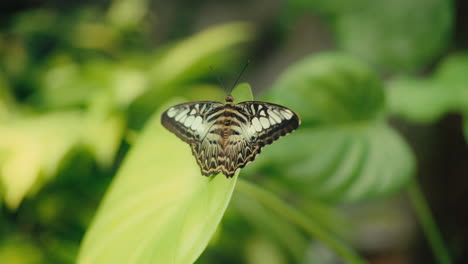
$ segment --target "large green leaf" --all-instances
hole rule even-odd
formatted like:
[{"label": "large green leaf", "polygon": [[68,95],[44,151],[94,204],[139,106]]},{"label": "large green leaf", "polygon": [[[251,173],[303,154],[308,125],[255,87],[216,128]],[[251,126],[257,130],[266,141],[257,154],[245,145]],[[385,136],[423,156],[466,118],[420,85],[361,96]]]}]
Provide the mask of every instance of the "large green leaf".
[{"label": "large green leaf", "polygon": [[[202,176],[188,145],[166,130],[160,123],[160,110],[151,119],[127,157],[83,241],[78,261],[80,263],[180,263],[184,264],[194,262],[206,246],[222,217],[230,199],[237,177],[229,179],[220,174],[209,178]],[[252,100],[250,86],[244,84],[239,86],[232,92],[238,100]]]},{"label": "large green leaf", "polygon": [[298,112],[303,122],[298,130],[268,147],[252,166],[250,173],[268,173],[292,187],[304,196],[329,200],[354,200],[379,196],[392,192],[407,182],[414,170],[414,158],[409,148],[398,134],[383,119],[384,97],[382,86],[376,75],[364,65],[350,57],[338,54],[326,54],[314,57],[309,57],[291,67],[281,76],[267,96],[269,101],[286,105]]}]

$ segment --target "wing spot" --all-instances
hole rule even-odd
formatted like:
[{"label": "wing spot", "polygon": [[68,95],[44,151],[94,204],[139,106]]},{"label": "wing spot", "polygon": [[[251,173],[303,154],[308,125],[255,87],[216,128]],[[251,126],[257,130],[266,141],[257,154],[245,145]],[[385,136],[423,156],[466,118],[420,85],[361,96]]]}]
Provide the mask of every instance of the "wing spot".
[{"label": "wing spot", "polygon": [[262,128],[260,121],[258,120],[259,119],[254,117],[252,120],[252,124],[256,131],[259,132],[263,129]]},{"label": "wing spot", "polygon": [[[177,121],[181,120],[182,117],[186,117],[186,113],[187,114],[189,110],[187,109],[185,109],[182,111],[176,116],[175,121]],[[183,122],[182,120],[181,122]]]},{"label": "wing spot", "polygon": [[195,108],[194,110],[193,108],[190,113],[190,115],[194,115],[196,112]]},{"label": "wing spot", "polygon": [[276,122],[273,117],[271,117],[270,115],[269,120],[271,124],[271,125],[275,125],[276,123]]},{"label": "wing spot", "polygon": [[194,116],[188,116],[184,122],[184,126],[189,127],[191,127],[192,123],[195,118]]},{"label": "wing spot", "polygon": [[187,115],[185,115],[178,121],[183,124],[184,124],[185,120],[187,119]]},{"label": "wing spot", "polygon": [[167,115],[171,118],[175,116],[177,112],[178,111],[174,108],[170,108],[167,112]]},{"label": "wing spot", "polygon": [[277,123],[281,123],[282,119],[272,110],[268,110],[268,112],[271,118],[272,117],[276,122]]},{"label": "wing spot", "polygon": [[264,110],[262,110],[259,112],[260,116],[266,116],[266,114]]},{"label": "wing spot", "polygon": [[262,126],[262,127],[266,129],[270,127],[270,124],[267,118],[263,117],[260,117],[260,122]]},{"label": "wing spot", "polygon": [[197,130],[197,129],[201,124],[203,120],[202,117],[199,116],[198,115],[192,123],[191,128],[193,130]]},{"label": "wing spot", "polygon": [[288,119],[288,120],[292,118],[293,116],[292,112],[290,110],[286,109],[287,110],[281,110],[281,114],[287,119]]},{"label": "wing spot", "polygon": [[254,105],[254,104],[249,105],[251,106],[252,113],[255,114],[256,112]]}]

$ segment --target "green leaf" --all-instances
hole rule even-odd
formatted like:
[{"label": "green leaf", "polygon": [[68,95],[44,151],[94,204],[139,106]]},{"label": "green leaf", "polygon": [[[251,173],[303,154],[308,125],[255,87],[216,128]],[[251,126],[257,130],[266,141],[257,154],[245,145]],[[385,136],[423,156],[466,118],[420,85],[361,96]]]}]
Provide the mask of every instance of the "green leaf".
[{"label": "green leaf", "polygon": [[78,146],[84,146],[90,150],[101,167],[110,167],[121,140],[124,124],[123,118],[119,114],[107,115],[100,113],[87,113],[79,111],[64,111],[62,112],[50,112],[46,114],[7,119],[0,123],[0,166],[1,170],[0,179],[4,189],[5,202],[9,208],[16,209],[25,196],[36,191],[47,181],[54,176],[67,155]]},{"label": "green leaf", "polygon": [[436,79],[440,81],[448,82],[453,83],[457,83],[466,87],[466,73],[468,69],[468,53],[456,53],[446,57],[438,66],[436,71],[434,74]]},{"label": "green leaf", "polygon": [[398,189],[408,181],[414,170],[414,158],[411,151],[403,140],[392,128],[387,125],[383,117],[384,97],[382,86],[376,75],[365,66],[351,57],[339,54],[327,54],[307,58],[290,67],[279,79],[268,94],[268,101],[283,104],[298,112],[303,122],[297,131],[266,148],[253,164],[250,173],[269,173],[306,197],[319,199],[347,201],[382,196]]},{"label": "green leaf", "polygon": [[114,25],[120,28],[124,28],[124,29],[136,27],[139,25],[144,17],[150,10],[148,7],[150,1],[146,0],[131,1],[129,0],[113,0],[109,9],[107,15],[108,20]]},{"label": "green leaf", "polygon": [[249,239],[247,240],[245,245],[246,249],[246,263],[253,264],[262,264],[266,263],[275,264],[283,264],[288,263],[287,259],[283,252],[272,240],[260,235],[254,235]]},{"label": "green leaf", "polygon": [[468,109],[468,86],[465,80],[465,76],[468,71],[468,54],[456,54],[448,57],[438,66],[434,74],[424,79],[404,78],[400,77],[393,80],[388,83],[388,108],[391,113],[413,122],[424,123],[434,122],[449,112],[458,112],[465,113]]},{"label": "green leaf", "polygon": [[[336,14],[333,22],[338,44],[341,48],[365,59],[372,63],[385,69],[399,72],[417,69],[432,61],[441,54],[451,39],[451,33],[453,25],[454,10],[452,1],[440,0],[415,0],[411,1],[401,0],[390,1],[380,0],[359,1],[352,9],[348,7],[345,12]],[[429,30],[427,25],[431,25]]]},{"label": "green leaf", "polygon": [[34,185],[40,184],[42,180],[49,178],[55,174],[64,156],[75,146],[80,143],[81,131],[80,127],[83,120],[81,112],[57,112],[39,116],[10,120],[0,123],[0,164],[2,171],[0,175],[0,179],[4,187],[5,202],[9,208],[13,209],[17,208],[22,199],[29,193]]},{"label": "green leaf", "polygon": [[300,231],[293,225],[281,217],[268,210],[257,200],[241,192],[236,192],[236,196],[233,198],[232,205],[240,214],[262,234],[274,240],[283,248],[287,250],[290,255],[292,255],[297,263],[303,259],[303,254],[308,242]]},{"label": "green leaf", "polygon": [[302,126],[329,125],[342,123],[366,121],[376,119],[383,108],[384,96],[380,81],[368,68],[351,57],[337,53],[332,53],[313,57],[309,57],[293,65],[284,73],[280,77],[269,92],[267,99],[285,104],[301,114]]},{"label": "green leaf", "polygon": [[[237,177],[229,179],[220,174],[209,178],[202,176],[188,145],[166,130],[160,123],[161,108],[151,119],[120,169],[97,214],[83,241],[77,263],[193,263],[205,248],[220,221],[229,202]],[[232,93],[240,100],[252,100],[249,84],[240,84]]]},{"label": "green leaf", "polygon": [[388,84],[388,108],[390,113],[411,121],[421,123],[425,123],[434,122],[447,112],[455,109],[456,101],[458,100],[454,94],[447,91],[447,87],[440,83],[425,79],[410,79],[401,78],[392,80]]},{"label": "green leaf", "polygon": [[180,82],[200,73],[208,71],[211,64],[220,65],[225,64],[227,53],[227,49],[246,42],[252,38],[252,28],[248,23],[235,22],[209,28],[190,37],[178,43],[169,49],[155,62],[150,71],[150,75],[154,77],[154,82],[156,86],[160,86],[167,85],[174,82]]}]

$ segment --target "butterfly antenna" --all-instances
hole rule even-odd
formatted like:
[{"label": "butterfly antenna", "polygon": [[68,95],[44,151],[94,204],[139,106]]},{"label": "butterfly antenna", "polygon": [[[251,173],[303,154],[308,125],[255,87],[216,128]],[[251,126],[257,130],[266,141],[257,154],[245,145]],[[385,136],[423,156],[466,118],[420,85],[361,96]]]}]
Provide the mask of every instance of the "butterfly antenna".
[{"label": "butterfly antenna", "polygon": [[248,60],[243,68],[239,74],[236,80],[230,90],[228,94],[230,95],[232,90],[233,90],[239,81],[242,75],[250,63],[250,60]]},{"label": "butterfly antenna", "polygon": [[221,80],[218,74],[217,74],[212,66],[209,66],[210,70],[213,72],[216,77],[217,80],[219,84],[223,89],[226,93],[227,91],[225,87],[221,81]]}]

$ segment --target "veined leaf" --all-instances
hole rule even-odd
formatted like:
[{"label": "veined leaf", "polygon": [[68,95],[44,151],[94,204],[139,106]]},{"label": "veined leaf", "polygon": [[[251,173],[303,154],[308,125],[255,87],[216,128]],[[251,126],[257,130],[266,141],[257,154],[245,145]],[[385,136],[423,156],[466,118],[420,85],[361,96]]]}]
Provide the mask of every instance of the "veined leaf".
[{"label": "veined leaf", "polygon": [[[85,237],[79,254],[78,263],[193,263],[205,248],[220,221],[229,202],[237,179],[237,175],[232,179],[228,179],[221,174],[209,178],[202,176],[188,145],[166,130],[160,123],[160,110],[151,119],[125,161]],[[240,84],[233,92],[237,100],[252,100],[250,85]]]},{"label": "veined leaf", "polygon": [[412,153],[401,137],[392,128],[387,125],[383,117],[384,97],[382,86],[376,75],[364,65],[350,57],[338,54],[328,54],[307,58],[293,66],[281,76],[268,95],[269,101],[283,104],[297,111],[303,122],[298,131],[269,147],[252,166],[252,170],[264,171],[277,176],[286,184],[291,185],[306,197],[332,200],[349,201],[380,196],[396,190],[408,181],[414,170],[414,159]]}]

